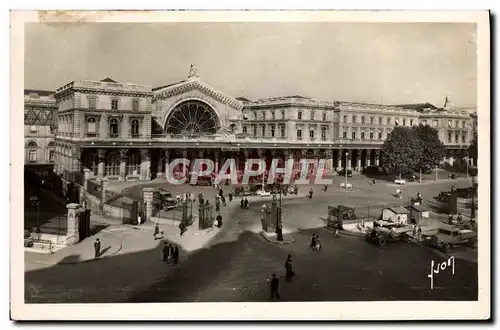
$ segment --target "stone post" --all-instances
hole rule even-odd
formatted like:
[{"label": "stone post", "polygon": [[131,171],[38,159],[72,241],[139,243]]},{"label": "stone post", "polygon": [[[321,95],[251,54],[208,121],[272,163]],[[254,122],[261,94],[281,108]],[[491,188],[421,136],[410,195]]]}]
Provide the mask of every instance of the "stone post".
[{"label": "stone post", "polygon": [[153,208],[152,204],[153,200],[153,195],[156,189],[152,188],[148,187],[149,188],[143,188],[143,198],[144,202],[146,205],[146,212],[145,217],[146,217],[145,221],[151,221],[152,214]]},{"label": "stone post", "polygon": [[78,210],[80,205],[75,203],[71,203],[66,205],[67,209],[67,231],[66,238],[67,236],[66,244],[70,245],[79,243],[79,223]]},{"label": "stone post", "polygon": [[120,149],[120,161],[121,159],[120,166],[120,180],[125,181],[126,181],[126,177],[127,175],[126,170],[128,154],[128,149]]},{"label": "stone post", "polygon": [[98,177],[102,179],[104,177],[104,173],[105,167],[104,169],[105,151],[107,150],[103,149],[99,149],[98,152],[99,163],[98,164]]},{"label": "stone post", "polygon": [[84,179],[83,188],[85,192],[87,192],[88,182],[88,181],[90,178],[90,170],[87,168],[85,168],[84,171]]}]

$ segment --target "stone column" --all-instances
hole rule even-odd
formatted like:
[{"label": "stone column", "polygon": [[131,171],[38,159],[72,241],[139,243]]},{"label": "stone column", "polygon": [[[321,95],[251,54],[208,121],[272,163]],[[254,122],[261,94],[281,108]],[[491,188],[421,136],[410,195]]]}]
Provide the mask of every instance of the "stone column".
[{"label": "stone column", "polygon": [[151,179],[150,166],[150,153],[149,149],[142,149],[140,150],[141,154],[141,159],[140,176],[140,180],[149,180]]},{"label": "stone column", "polygon": [[[346,166],[348,170],[352,170],[353,166],[352,165],[352,150],[347,150],[348,154],[346,162]],[[345,154],[342,156],[345,157]]]},{"label": "stone column", "polygon": [[380,166],[380,153],[377,149],[377,151],[375,151],[375,164],[376,166]]},{"label": "stone column", "polygon": [[98,149],[98,156],[99,160],[98,167],[98,177],[102,179],[104,176],[104,170],[105,170],[104,166],[105,166],[104,162],[105,158],[105,149]]},{"label": "stone column", "polygon": [[329,149],[331,150],[326,150],[326,168],[328,172],[329,175],[331,175],[333,171],[333,165],[334,167],[333,160],[333,150]]},{"label": "stone column", "polygon": [[128,153],[128,149],[120,149],[120,161],[121,159],[120,166],[120,180],[125,181],[126,181],[127,173],[126,169],[127,163]]},{"label": "stone column", "polygon": [[79,221],[78,212],[80,205],[75,203],[71,203],[66,205],[67,209],[67,229],[66,238],[67,236],[66,244],[72,245],[73,244],[77,244],[79,241]]},{"label": "stone column", "polygon": [[145,215],[146,219],[143,220],[147,221],[151,221],[153,206],[152,208],[153,195],[156,189],[152,188],[143,188],[143,198],[144,202],[146,205],[146,210]]},{"label": "stone column", "polygon": [[357,151],[357,170],[360,171],[361,171],[361,163],[362,151],[363,150],[359,149]]},{"label": "stone column", "polygon": [[371,160],[372,150],[367,150],[366,157],[366,163],[365,161],[366,166],[371,166]]},{"label": "stone column", "polygon": [[344,157],[342,149],[338,149],[340,150],[337,150],[337,169],[343,168],[342,167],[342,160],[343,158],[341,157]]}]

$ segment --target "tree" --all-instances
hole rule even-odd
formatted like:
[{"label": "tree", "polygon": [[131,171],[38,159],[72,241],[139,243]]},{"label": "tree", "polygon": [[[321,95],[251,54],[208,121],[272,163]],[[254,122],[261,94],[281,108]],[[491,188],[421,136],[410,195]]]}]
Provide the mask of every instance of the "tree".
[{"label": "tree", "polygon": [[428,125],[419,124],[421,125],[412,127],[419,141],[421,152],[419,161],[415,169],[420,170],[427,172],[439,165],[443,158],[445,150],[444,145],[439,138],[438,131],[434,128]]},{"label": "tree", "polygon": [[387,138],[382,147],[382,156],[384,165],[388,166],[393,171],[397,172],[399,175],[409,173],[413,171],[419,162],[421,153],[420,142],[416,133],[414,130],[408,127],[403,127],[399,126],[399,127],[394,128]]},{"label": "tree", "polygon": [[474,131],[473,139],[472,140],[471,144],[468,149],[468,157],[472,158],[474,160],[474,164],[477,164],[478,152],[478,136],[477,131]]}]

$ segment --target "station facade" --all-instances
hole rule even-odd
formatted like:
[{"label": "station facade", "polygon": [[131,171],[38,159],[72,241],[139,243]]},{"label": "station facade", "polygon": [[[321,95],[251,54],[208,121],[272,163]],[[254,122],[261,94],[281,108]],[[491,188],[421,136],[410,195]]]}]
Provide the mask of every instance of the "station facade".
[{"label": "station facade", "polygon": [[445,161],[451,164],[467,159],[467,149],[473,137],[474,118],[468,111],[454,108],[448,97],[443,107],[439,108],[429,103],[394,106],[335,101],[324,101],[298,96],[270,98],[252,101],[241,97],[235,98],[215,89],[200,79],[192,66],[187,80],[160,87],[116,82],[108,78],[100,81],[74,81],[57,89],[52,97],[57,105],[57,133],[53,134],[53,153],[54,171],[67,178],[73,173],[80,173],[86,168],[90,170],[91,176],[113,180],[148,180],[165,176],[167,164],[175,158],[207,158],[215,161],[215,171],[229,158],[235,159],[238,169],[242,171],[246,158],[262,158],[270,165],[271,159],[326,159],[326,169],[330,172],[345,168],[359,171],[369,165],[382,165],[380,151],[384,141],[395,126],[413,126],[421,123],[435,126],[447,150]]}]

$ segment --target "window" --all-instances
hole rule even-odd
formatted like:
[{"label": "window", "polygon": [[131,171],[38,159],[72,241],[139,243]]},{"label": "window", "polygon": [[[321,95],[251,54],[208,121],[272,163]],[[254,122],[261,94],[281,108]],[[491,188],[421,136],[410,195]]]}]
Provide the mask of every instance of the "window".
[{"label": "window", "polygon": [[97,98],[95,97],[90,97],[89,100],[89,109],[96,109],[97,107]]},{"label": "window", "polygon": [[352,123],[356,123],[356,119],[357,119],[355,115],[353,115],[352,118]]},{"label": "window", "polygon": [[414,121],[412,118],[410,121],[410,126],[413,126],[414,125]]},{"label": "window", "polygon": [[247,134],[247,126],[243,126],[242,129],[243,133],[246,134]]},{"label": "window", "polygon": [[119,131],[118,119],[114,118],[113,117],[110,121],[109,127],[109,131],[110,137],[118,137]]},{"label": "window", "polygon": [[395,126],[398,126],[399,124],[399,118],[396,118],[395,121]]},{"label": "window", "polygon": [[324,125],[321,129],[321,136],[322,140],[326,140],[326,135],[327,135],[326,133],[327,129]]},{"label": "window", "polygon": [[315,136],[315,132],[314,130],[310,130],[309,132],[309,136],[311,140],[314,140]]},{"label": "window", "polygon": [[131,122],[131,136],[134,137],[139,137],[139,120],[135,119],[134,118]]},{"label": "window", "polygon": [[462,134],[462,143],[466,143],[466,134],[464,134],[466,133]]},{"label": "window", "polygon": [[406,119],[403,119],[402,124],[404,126],[406,126]]},{"label": "window", "polygon": [[113,99],[111,102],[111,109],[114,110],[118,110],[118,101],[117,99]]},{"label": "window", "polygon": [[459,132],[455,133],[455,143],[459,143],[459,133],[457,133]]},{"label": "window", "polygon": [[373,140],[374,138],[374,133],[372,129],[370,132],[370,140]]},{"label": "window", "polygon": [[50,163],[54,162],[54,157],[55,153],[54,150],[49,150],[49,162],[52,162]]},{"label": "window", "polygon": [[257,127],[255,124],[253,127],[253,136],[257,136]]},{"label": "window", "polygon": [[374,117],[372,117],[374,116],[370,117],[370,124],[374,124]]},{"label": "window", "polygon": [[266,113],[264,112],[262,112],[262,120],[266,120]]},{"label": "window", "polygon": [[448,131],[448,143],[451,143],[452,141],[452,132],[450,131]]},{"label": "window", "polygon": [[286,119],[285,115],[285,111],[283,110],[281,110],[281,117],[282,119]]},{"label": "window", "polygon": [[456,120],[455,124],[455,128],[456,126],[458,129],[459,125],[459,120]]},{"label": "window", "polygon": [[257,120],[257,112],[252,113],[254,114],[254,119]]},{"label": "window", "polygon": [[89,118],[87,122],[87,133],[90,134],[96,134],[96,122],[95,118]]},{"label": "window", "polygon": [[315,115],[314,111],[311,111],[310,114],[310,120],[315,120]]},{"label": "window", "polygon": [[297,133],[296,131],[297,135],[298,140],[299,139],[302,139],[302,130],[301,129],[297,129]]},{"label": "window", "polygon": [[28,143],[28,148],[38,148],[38,146],[36,142],[32,141]]},{"label": "window", "polygon": [[261,128],[261,136],[264,137],[265,135],[265,125],[262,125]]},{"label": "window", "polygon": [[452,121],[450,120],[448,120],[448,127],[452,127]]},{"label": "window", "polygon": [[298,111],[298,119],[301,120],[302,118],[302,111]]},{"label": "window", "polygon": [[327,121],[327,114],[325,111],[322,115],[322,119],[323,121]]},{"label": "window", "polygon": [[282,125],[280,127],[281,136],[280,134],[281,137],[285,137],[285,127],[286,126]]},{"label": "window", "polygon": [[347,123],[347,117],[345,114],[343,117],[343,123]]},{"label": "window", "polygon": [[346,131],[348,130],[344,130],[343,134],[343,138],[346,139],[347,139],[348,132]]},{"label": "window", "polygon": [[37,151],[35,150],[29,150],[29,163],[35,163],[37,160]]},{"label": "window", "polygon": [[382,130],[379,130],[378,135],[378,139],[381,140],[383,139],[383,134]]},{"label": "window", "polygon": [[275,113],[273,110],[271,114],[272,114],[272,119],[275,120],[276,118],[275,117]]},{"label": "window", "polygon": [[365,138],[365,132],[363,131],[361,131],[361,139],[364,140]]},{"label": "window", "polygon": [[32,133],[36,133],[37,131],[37,126],[33,125],[31,125],[30,128],[30,132]]},{"label": "window", "polygon": [[[271,136],[271,137],[275,137],[275,127],[276,126],[272,125],[270,126]],[[274,112],[273,113],[274,115]]]},{"label": "window", "polygon": [[365,124],[365,118],[363,115],[361,118],[361,123],[364,124]]},{"label": "window", "polygon": [[379,117],[379,125],[382,125],[383,121],[383,118],[381,117]]},{"label": "window", "polygon": [[466,121],[462,121],[462,128],[465,128],[466,126]]},{"label": "window", "polygon": [[433,127],[436,128],[437,128],[439,124],[438,121],[439,120],[433,120]]},{"label": "window", "polygon": [[391,117],[387,117],[387,125],[391,125],[392,119]]},{"label": "window", "polygon": [[133,101],[132,99],[132,110],[134,111],[138,111],[139,109],[139,100],[134,99]]},{"label": "window", "polygon": [[356,139],[356,131],[352,131],[352,139]]}]

